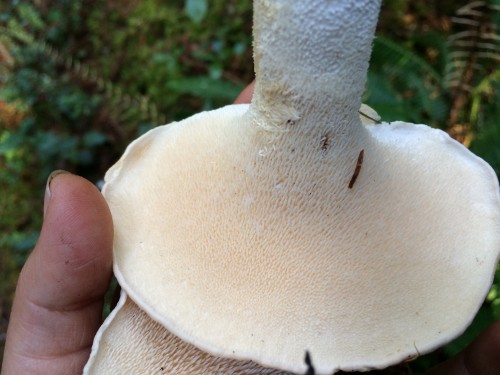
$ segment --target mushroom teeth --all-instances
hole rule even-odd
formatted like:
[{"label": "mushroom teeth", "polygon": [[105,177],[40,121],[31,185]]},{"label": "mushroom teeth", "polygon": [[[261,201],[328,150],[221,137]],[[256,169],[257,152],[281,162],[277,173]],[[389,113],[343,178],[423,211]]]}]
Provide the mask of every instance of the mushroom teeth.
[{"label": "mushroom teeth", "polygon": [[84,370],[84,374],[157,374],[198,375],[223,374],[242,375],[287,375],[283,372],[278,370],[264,368],[250,361],[240,361],[212,356],[181,340],[172,334],[158,323],[152,320],[122,291],[121,297],[115,309],[102,326],[96,337],[100,343],[100,351],[95,347],[90,359]]},{"label": "mushroom teeth", "polygon": [[[500,247],[500,204],[498,180],[489,166],[443,132],[426,126],[401,123],[360,126],[358,143],[354,152],[335,153],[334,146],[326,152],[319,147],[310,152],[273,137],[273,145],[252,121],[251,106],[236,105],[201,114],[166,127],[156,128],[133,143],[119,162],[108,172],[103,193],[109,203],[115,224],[115,273],[122,288],[143,311],[181,339],[215,356],[253,361],[265,367],[305,374],[304,352],[309,351],[318,375],[341,370],[364,370],[384,367],[432,350],[459,335],[472,320],[492,282]],[[364,159],[352,188],[347,187],[359,162],[359,151],[364,150]]]}]

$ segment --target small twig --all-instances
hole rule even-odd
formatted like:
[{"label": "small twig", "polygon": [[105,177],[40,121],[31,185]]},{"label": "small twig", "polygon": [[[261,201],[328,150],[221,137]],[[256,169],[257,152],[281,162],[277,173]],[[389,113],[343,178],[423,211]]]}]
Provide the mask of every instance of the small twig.
[{"label": "small twig", "polygon": [[305,375],[315,375],[315,369],[314,369],[310,355],[308,351],[306,351],[305,358],[305,362],[308,367],[307,371],[306,371]]},{"label": "small twig", "polygon": [[358,156],[357,163],[355,169],[348,186],[350,190],[353,186],[356,181],[358,176],[360,172],[364,157],[364,149],[362,149],[359,154]]}]

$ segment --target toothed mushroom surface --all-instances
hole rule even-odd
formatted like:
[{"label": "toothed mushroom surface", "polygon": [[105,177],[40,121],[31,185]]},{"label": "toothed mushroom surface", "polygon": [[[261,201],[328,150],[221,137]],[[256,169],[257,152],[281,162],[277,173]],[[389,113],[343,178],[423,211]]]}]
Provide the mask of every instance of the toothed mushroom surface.
[{"label": "toothed mushroom surface", "polygon": [[267,369],[250,361],[239,361],[212,356],[181,340],[172,334],[161,325],[148,317],[145,312],[141,309],[122,293],[120,300],[111,316],[107,319],[98,333],[101,349],[96,356],[88,372],[99,374],[110,374],[114,373],[129,374],[165,374],[188,375],[198,374],[269,375],[286,375],[287,373],[277,370]]},{"label": "toothed mushroom surface", "polygon": [[[378,119],[376,113],[369,113],[370,125],[362,124],[359,112],[379,5],[379,1],[327,1],[255,0],[254,36],[256,83],[253,104],[229,106],[154,129],[131,144],[119,162],[108,171],[103,192],[112,212],[115,228],[114,252],[116,276],[126,296],[97,336],[86,372],[91,373],[104,361],[110,366],[122,364],[124,331],[137,326],[145,336],[168,335],[168,352],[182,355],[166,354],[144,338],[144,357],[164,356],[152,363],[158,368],[167,357],[178,364],[195,356],[219,357],[222,364],[241,369],[249,363],[264,373],[273,369],[301,374],[308,370],[304,355],[308,352],[317,374],[383,368],[432,350],[461,334],[476,314],[492,282],[500,248],[500,200],[498,180],[490,166],[440,130],[401,122],[374,124]],[[221,373],[209,366],[185,373]]]}]

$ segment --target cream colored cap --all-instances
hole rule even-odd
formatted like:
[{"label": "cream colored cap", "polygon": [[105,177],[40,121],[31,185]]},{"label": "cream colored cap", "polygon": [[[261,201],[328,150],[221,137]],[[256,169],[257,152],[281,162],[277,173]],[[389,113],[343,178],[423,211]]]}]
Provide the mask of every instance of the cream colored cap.
[{"label": "cream colored cap", "polygon": [[[247,105],[236,105],[197,115],[169,126],[156,128],[133,143],[119,162],[108,172],[103,193],[110,207],[115,225],[115,272],[123,289],[148,315],[185,341],[217,356],[252,360],[265,366],[304,374],[304,355],[307,350],[319,375],[339,370],[362,370],[385,367],[442,345],[463,331],[478,310],[491,283],[500,249],[500,203],[498,181],[490,166],[442,132],[424,126],[401,123],[361,126],[353,147],[341,150],[282,142],[280,136],[272,141],[253,123]],[[357,178],[350,189],[349,185],[357,170]],[[358,169],[361,150],[365,155]]]}]

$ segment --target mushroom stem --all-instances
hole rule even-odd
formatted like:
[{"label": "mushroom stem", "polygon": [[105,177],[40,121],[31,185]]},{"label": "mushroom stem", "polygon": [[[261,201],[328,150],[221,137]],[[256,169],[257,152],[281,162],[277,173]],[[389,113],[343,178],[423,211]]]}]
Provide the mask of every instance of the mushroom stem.
[{"label": "mushroom stem", "polygon": [[352,126],[361,127],[358,114],[364,89],[374,33],[381,1],[365,0],[360,1],[302,0],[254,0],[254,52],[256,83],[252,108],[257,124],[269,131],[281,131],[299,127],[323,127],[323,132],[335,127],[337,133],[342,133]]}]

